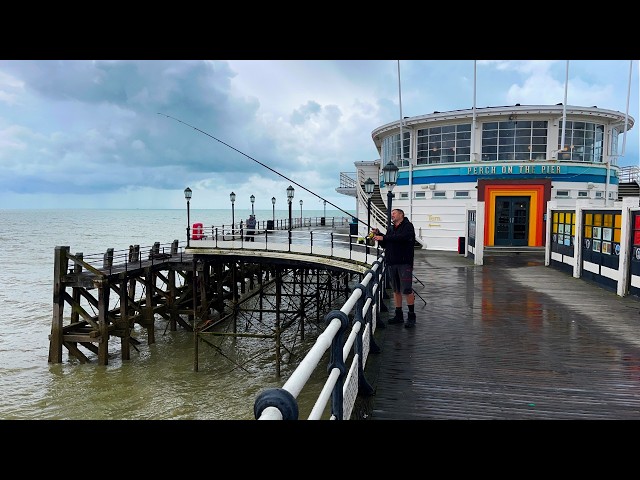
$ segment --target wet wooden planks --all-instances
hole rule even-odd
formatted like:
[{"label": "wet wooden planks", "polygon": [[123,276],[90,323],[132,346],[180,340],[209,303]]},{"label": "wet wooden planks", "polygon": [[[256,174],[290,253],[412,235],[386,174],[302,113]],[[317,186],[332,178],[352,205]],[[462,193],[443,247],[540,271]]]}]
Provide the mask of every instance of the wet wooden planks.
[{"label": "wet wooden planks", "polygon": [[[640,419],[640,327],[640,301],[631,297],[620,298],[615,293],[545,266],[542,257],[497,257],[483,266],[475,266],[467,259],[452,252],[416,251],[415,275],[425,284],[415,283],[414,287],[426,302],[416,298],[417,328],[407,330],[400,324],[375,332],[382,349],[365,373],[375,389],[375,395],[369,399],[362,417],[374,420],[411,420]],[[393,312],[393,301],[388,299],[389,312]]]}]

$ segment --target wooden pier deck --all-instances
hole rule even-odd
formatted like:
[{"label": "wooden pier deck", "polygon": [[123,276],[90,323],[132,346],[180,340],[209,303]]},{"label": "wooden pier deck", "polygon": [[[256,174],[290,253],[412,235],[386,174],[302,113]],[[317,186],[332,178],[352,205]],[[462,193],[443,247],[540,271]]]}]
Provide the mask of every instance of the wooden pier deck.
[{"label": "wooden pier deck", "polygon": [[[544,256],[538,253],[485,258],[485,266],[477,266],[458,253],[417,250],[414,273],[425,285],[415,282],[414,287],[427,303],[416,297],[417,327],[407,330],[401,325],[389,325],[375,333],[383,352],[370,357],[367,369],[368,378],[376,393],[364,401],[359,419],[380,420],[640,420],[640,302],[634,297],[619,297],[613,292],[544,265]],[[393,299],[386,299],[389,312],[393,313]]]}]

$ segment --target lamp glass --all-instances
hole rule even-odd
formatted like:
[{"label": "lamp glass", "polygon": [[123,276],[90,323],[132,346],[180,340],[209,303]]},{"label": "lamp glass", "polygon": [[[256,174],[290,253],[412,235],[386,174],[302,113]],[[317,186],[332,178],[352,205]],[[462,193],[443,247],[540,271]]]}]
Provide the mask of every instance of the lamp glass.
[{"label": "lamp glass", "polygon": [[272,205],[275,205],[276,201],[276,198],[274,197],[272,197],[271,202],[272,200]]},{"label": "lamp glass", "polygon": [[294,197],[294,188],[290,185],[287,189],[287,196],[290,200],[291,199]]},{"label": "lamp glass", "polygon": [[366,193],[369,197],[373,194],[375,184],[373,180],[369,177],[364,183],[365,194]]},{"label": "lamp glass", "polygon": [[383,169],[383,176],[385,184],[392,188],[392,187],[396,185],[397,181],[398,173],[398,168],[392,160],[385,165]]},{"label": "lamp glass", "polygon": [[184,191],[184,195],[186,200],[189,200],[192,196],[192,191],[188,186]]},{"label": "lamp glass", "polygon": [[230,195],[230,200],[233,204],[235,202],[236,198],[236,194],[233,192],[231,192]]}]

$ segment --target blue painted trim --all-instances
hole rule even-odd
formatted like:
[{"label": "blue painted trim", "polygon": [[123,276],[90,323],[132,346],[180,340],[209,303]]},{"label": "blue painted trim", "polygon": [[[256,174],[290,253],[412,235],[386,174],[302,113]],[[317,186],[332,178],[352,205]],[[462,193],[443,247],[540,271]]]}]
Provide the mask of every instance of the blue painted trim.
[{"label": "blue painted trim", "polygon": [[[413,185],[436,183],[476,183],[481,179],[519,180],[526,179],[549,179],[553,181],[573,182],[578,183],[590,182],[602,184],[606,183],[606,166],[571,166],[554,163],[555,164],[489,164],[485,163],[480,165],[468,165],[451,167],[419,166],[413,172]],[[409,171],[405,169],[398,173],[397,186],[409,185]],[[614,169],[610,175],[610,184],[619,185],[619,180]],[[380,186],[385,186],[382,178]]]}]

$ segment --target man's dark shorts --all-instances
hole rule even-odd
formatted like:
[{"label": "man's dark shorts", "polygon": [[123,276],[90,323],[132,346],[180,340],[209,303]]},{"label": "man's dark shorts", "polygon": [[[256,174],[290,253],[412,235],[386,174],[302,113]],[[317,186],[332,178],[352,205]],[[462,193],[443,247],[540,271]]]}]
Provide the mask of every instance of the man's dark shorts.
[{"label": "man's dark shorts", "polygon": [[396,293],[401,293],[407,295],[413,292],[412,284],[413,270],[412,266],[407,264],[401,265],[388,265],[387,269],[393,290]]}]

